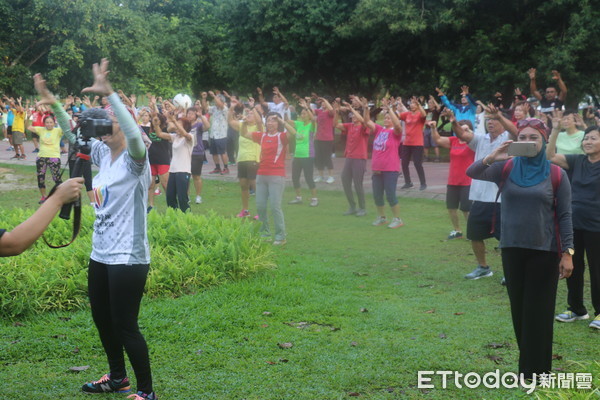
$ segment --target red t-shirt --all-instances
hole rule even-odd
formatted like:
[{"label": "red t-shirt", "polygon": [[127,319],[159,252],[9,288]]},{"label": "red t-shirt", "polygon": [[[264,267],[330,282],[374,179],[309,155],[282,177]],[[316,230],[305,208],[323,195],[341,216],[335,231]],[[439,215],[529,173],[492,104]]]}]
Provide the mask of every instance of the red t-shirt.
[{"label": "red t-shirt", "polygon": [[344,123],[342,132],[340,133],[347,135],[347,140],[345,150],[345,158],[360,159],[367,159],[368,155],[367,151],[369,135],[369,130],[361,124]]},{"label": "red t-shirt", "polygon": [[448,185],[469,186],[471,185],[471,178],[466,175],[467,168],[474,162],[475,152],[469,148],[468,143],[462,141],[456,137],[449,137],[451,146],[450,153],[450,161],[448,181]]},{"label": "red t-shirt", "polygon": [[259,167],[257,174],[260,175],[281,176],[285,177],[285,169],[286,151],[288,144],[288,140],[286,132],[278,132],[273,135],[269,135],[263,132],[253,132],[252,137],[253,141],[261,145],[261,151]]},{"label": "red t-shirt", "polygon": [[400,119],[405,121],[405,137],[403,145],[410,146],[424,146],[423,131],[424,125],[427,118],[418,111],[414,113],[410,112],[404,112],[400,114]]},{"label": "red t-shirt", "polygon": [[44,120],[47,115],[50,115],[50,113],[43,113],[35,111],[32,115],[33,117],[32,126],[37,127],[43,127],[44,125]]},{"label": "red t-shirt", "polygon": [[334,141],[333,127],[334,111],[329,111],[321,109],[314,110],[316,115],[317,123],[317,128],[316,133],[315,140],[326,141]]}]

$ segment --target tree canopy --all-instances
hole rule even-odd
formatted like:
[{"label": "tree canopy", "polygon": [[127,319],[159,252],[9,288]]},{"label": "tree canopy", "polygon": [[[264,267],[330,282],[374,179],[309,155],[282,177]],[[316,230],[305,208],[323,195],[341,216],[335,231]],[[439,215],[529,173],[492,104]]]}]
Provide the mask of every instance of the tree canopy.
[{"label": "tree canopy", "polygon": [[577,103],[584,94],[598,95],[600,88],[600,43],[593,34],[600,29],[600,8],[591,0],[339,0],[95,0],[0,0],[0,17],[5,27],[0,33],[0,90],[9,94],[32,94],[31,74],[41,72],[46,76],[52,89],[60,94],[77,93],[91,82],[90,65],[103,57],[110,58],[113,83],[126,92],[150,92],[169,96],[179,91],[194,92],[209,88],[225,88],[243,95],[252,92],[257,85],[267,87],[277,85],[287,92],[358,93],[369,95],[386,90],[405,95],[434,93],[434,87],[441,87],[451,94],[458,94],[460,85],[469,84],[476,95],[485,98],[500,90],[508,97],[516,85],[528,93],[527,69],[535,66],[539,71],[538,85],[542,87],[551,82],[551,70],[558,69],[569,88],[568,103]]}]

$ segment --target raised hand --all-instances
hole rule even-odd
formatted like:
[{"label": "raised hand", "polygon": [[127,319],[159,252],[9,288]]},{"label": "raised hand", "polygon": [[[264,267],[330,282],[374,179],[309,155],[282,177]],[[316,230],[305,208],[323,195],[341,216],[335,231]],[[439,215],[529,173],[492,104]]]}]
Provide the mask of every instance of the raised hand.
[{"label": "raised hand", "polygon": [[465,96],[469,94],[469,86],[465,85],[464,85],[462,86],[461,87],[461,96]]},{"label": "raised hand", "polygon": [[435,89],[437,93],[437,95],[441,97],[442,96],[444,96],[444,93],[440,88],[436,87]]},{"label": "raised hand", "polygon": [[522,93],[520,88],[518,87],[517,86],[514,90],[515,95],[517,96],[521,96]]},{"label": "raised hand", "polygon": [[552,111],[552,123],[553,129],[557,129],[561,126],[560,125],[563,115],[563,111],[561,110],[556,110],[556,109]]},{"label": "raised hand", "polygon": [[108,67],[110,62],[104,57],[99,64],[95,63],[93,64],[93,68],[94,81],[92,86],[83,89],[81,93],[86,93],[91,92],[96,93],[100,95],[107,96],[113,93],[114,91],[107,77],[109,72]]},{"label": "raised hand", "polygon": [[531,81],[532,80],[536,79],[536,69],[534,68],[530,68],[528,71],[528,75]]},{"label": "raised hand", "polygon": [[561,76],[559,72],[557,70],[553,70],[551,71],[552,75],[552,79],[555,80],[559,81],[561,80]]},{"label": "raised hand", "polygon": [[41,98],[39,104],[45,104],[50,105],[55,103],[56,99],[52,93],[47,89],[46,82],[40,73],[38,73],[33,76],[34,82],[34,86]]}]

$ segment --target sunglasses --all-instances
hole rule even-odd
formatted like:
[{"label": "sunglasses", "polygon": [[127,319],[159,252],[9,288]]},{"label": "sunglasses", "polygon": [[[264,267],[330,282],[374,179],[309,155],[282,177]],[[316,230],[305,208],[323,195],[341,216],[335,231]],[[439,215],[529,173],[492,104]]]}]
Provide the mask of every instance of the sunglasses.
[{"label": "sunglasses", "polygon": [[544,122],[536,118],[526,118],[517,122],[518,131],[520,131],[527,127],[531,127],[539,132],[545,137],[547,137],[548,129]]}]

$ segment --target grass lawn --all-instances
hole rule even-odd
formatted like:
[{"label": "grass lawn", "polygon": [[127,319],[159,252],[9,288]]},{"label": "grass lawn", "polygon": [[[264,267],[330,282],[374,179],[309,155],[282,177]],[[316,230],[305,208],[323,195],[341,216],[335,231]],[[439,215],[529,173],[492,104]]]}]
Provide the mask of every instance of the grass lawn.
[{"label": "grass lawn", "polygon": [[[343,192],[321,191],[319,207],[284,205],[289,244],[275,251],[278,268],[238,282],[232,282],[177,299],[144,299],[140,321],[150,348],[156,392],[164,399],[343,399],[350,398],[387,399],[507,399],[532,398],[518,389],[456,389],[452,383],[443,391],[440,378],[432,380],[438,388],[427,390],[417,389],[417,370],[444,370],[485,373],[499,369],[501,373],[517,371],[518,351],[513,333],[506,290],[499,282],[502,275],[499,254],[492,249],[498,242],[488,241],[489,262],[496,276],[471,282],[462,277],[476,266],[468,240],[444,241],[451,227],[443,202],[419,199],[400,199],[404,227],[392,230],[384,226],[373,227],[374,205],[369,196],[367,218],[342,217],[346,204]],[[70,313],[51,313],[0,323],[0,399],[81,399],[80,384],[106,374],[107,366],[89,310]],[[553,365],[557,372],[593,372],[588,364],[597,358],[598,333],[588,328],[586,323],[555,324],[554,353],[558,356]],[[236,184],[205,180],[203,204],[191,206],[195,214],[212,209],[232,218],[241,208]],[[37,206],[37,189],[0,193],[0,209]],[[26,175],[25,180],[35,184],[34,168],[0,165]],[[564,310],[566,302],[565,282],[559,284],[557,311]],[[592,391],[584,391],[579,395],[550,392],[550,398],[587,398]],[[157,213],[165,211],[164,195],[156,197]],[[90,366],[83,372],[70,372],[69,367]],[[290,187],[283,198],[285,203],[294,196]],[[123,395],[106,395],[104,399],[122,399]],[[292,348],[280,348],[282,343],[292,343]]]}]

